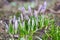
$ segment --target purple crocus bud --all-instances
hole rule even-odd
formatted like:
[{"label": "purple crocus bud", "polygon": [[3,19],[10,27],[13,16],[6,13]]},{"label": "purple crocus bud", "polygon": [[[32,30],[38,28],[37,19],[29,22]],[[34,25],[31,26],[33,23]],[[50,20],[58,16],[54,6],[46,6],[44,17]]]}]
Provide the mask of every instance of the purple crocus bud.
[{"label": "purple crocus bud", "polygon": [[44,5],[44,7],[46,11],[47,3],[47,2],[45,0],[43,7]]},{"label": "purple crocus bud", "polygon": [[18,24],[18,20],[17,20],[15,15],[14,15],[13,19],[12,22],[13,20],[13,25],[15,29],[16,30],[17,30]]},{"label": "purple crocus bud", "polygon": [[32,10],[29,4],[28,9],[28,11],[32,17]]},{"label": "purple crocus bud", "polygon": [[47,6],[47,2],[45,0],[44,4],[45,8]]},{"label": "purple crocus bud", "polygon": [[26,9],[23,7],[19,7],[18,10],[22,10],[21,11]]},{"label": "purple crocus bud", "polygon": [[31,14],[32,10],[30,6],[29,4],[28,9],[28,10]]},{"label": "purple crocus bud", "polygon": [[45,12],[47,6],[47,2],[45,1],[41,10],[42,13]]},{"label": "purple crocus bud", "polygon": [[28,20],[30,18],[28,17],[30,16],[26,15],[25,14],[24,19]]},{"label": "purple crocus bud", "polygon": [[23,11],[25,11],[25,8],[23,7],[20,9]]},{"label": "purple crocus bud", "polygon": [[38,13],[35,9],[34,11],[34,15],[37,19],[38,15]]},{"label": "purple crocus bud", "polygon": [[24,7],[22,7],[21,10],[22,13],[25,14],[25,10],[26,11]]},{"label": "purple crocus bud", "polygon": [[38,12],[41,11],[42,7],[42,5],[39,5]]},{"label": "purple crocus bud", "polygon": [[18,21],[16,19],[14,25],[16,31],[18,27]]},{"label": "purple crocus bud", "polygon": [[24,14],[25,14],[25,10],[26,11],[24,7],[19,7],[18,10],[19,10]]},{"label": "purple crocus bud", "polygon": [[16,16],[14,14],[13,20],[13,24],[16,20]]}]

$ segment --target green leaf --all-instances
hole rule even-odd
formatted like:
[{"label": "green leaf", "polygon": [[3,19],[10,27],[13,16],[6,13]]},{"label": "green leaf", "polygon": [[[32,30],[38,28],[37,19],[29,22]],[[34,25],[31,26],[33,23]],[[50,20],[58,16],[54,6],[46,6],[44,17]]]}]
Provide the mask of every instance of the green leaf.
[{"label": "green leaf", "polygon": [[9,34],[14,34],[14,29],[12,24],[10,22],[9,27]]}]

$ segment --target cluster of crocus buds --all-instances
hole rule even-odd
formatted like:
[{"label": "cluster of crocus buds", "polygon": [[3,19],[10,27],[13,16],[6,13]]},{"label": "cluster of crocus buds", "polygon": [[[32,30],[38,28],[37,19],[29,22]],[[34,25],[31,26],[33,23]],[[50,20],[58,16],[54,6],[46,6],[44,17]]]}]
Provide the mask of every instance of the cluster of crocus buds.
[{"label": "cluster of crocus buds", "polygon": [[[39,5],[38,10],[33,10],[30,6],[29,4],[28,9],[27,11],[24,7],[21,8],[19,8],[17,9],[21,11],[23,15],[26,15],[26,13],[29,17],[29,15],[32,16],[34,15],[36,18],[39,14],[40,13],[45,13],[47,5],[47,4],[46,0],[43,5]],[[26,16],[24,16],[24,17],[25,17]]]},{"label": "cluster of crocus buds", "polygon": [[[18,17],[18,20],[16,17],[15,15],[11,20],[10,18],[9,22],[12,23],[16,31],[18,27],[18,22],[22,20],[22,22],[25,18],[26,19],[29,21],[29,19],[30,21],[29,16],[35,16],[37,18],[39,14],[40,13],[44,13],[46,9],[47,5],[47,4],[46,0],[43,5],[39,5],[38,10],[33,10],[32,12],[32,9],[29,4],[28,8],[28,12],[24,7],[20,8],[17,9],[21,11],[20,17]],[[8,26],[5,22],[7,28],[8,30]],[[34,23],[33,21],[32,25]],[[23,21],[23,23],[24,23],[24,22]]]}]

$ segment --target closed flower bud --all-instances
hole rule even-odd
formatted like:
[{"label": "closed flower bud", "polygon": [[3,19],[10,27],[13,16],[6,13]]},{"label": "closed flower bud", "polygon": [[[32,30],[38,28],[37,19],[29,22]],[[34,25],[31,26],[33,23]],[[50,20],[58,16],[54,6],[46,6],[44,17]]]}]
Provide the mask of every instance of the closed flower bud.
[{"label": "closed flower bud", "polygon": [[47,2],[45,1],[41,10],[42,13],[44,13],[46,9],[47,5]]},{"label": "closed flower bud", "polygon": [[34,11],[34,15],[37,19],[38,15],[38,13],[35,9]]},{"label": "closed flower bud", "polygon": [[16,31],[18,27],[18,21],[16,20],[14,24],[15,28]]}]

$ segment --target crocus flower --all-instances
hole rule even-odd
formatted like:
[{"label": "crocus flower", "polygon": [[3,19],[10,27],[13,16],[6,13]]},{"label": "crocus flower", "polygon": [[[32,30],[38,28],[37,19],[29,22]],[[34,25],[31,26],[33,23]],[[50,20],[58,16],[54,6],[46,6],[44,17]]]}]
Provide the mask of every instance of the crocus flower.
[{"label": "crocus flower", "polygon": [[18,21],[16,19],[14,25],[16,31],[18,27]]},{"label": "crocus flower", "polygon": [[25,11],[25,8],[23,7],[20,9],[23,11]]},{"label": "crocus flower", "polygon": [[25,11],[25,8],[24,7],[19,7],[18,10],[23,11],[21,12]]},{"label": "crocus flower", "polygon": [[28,9],[29,13],[32,13],[32,10],[30,5],[29,4]]},{"label": "crocus flower", "polygon": [[19,10],[23,13],[21,14],[25,14],[26,11],[24,7],[19,7],[18,10]]},{"label": "crocus flower", "polygon": [[21,10],[21,11],[24,15],[26,11],[24,7],[22,7]]},{"label": "crocus flower", "polygon": [[38,10],[38,12],[40,12],[42,8],[42,5],[39,5]]},{"label": "crocus flower", "polygon": [[45,11],[46,10],[47,4],[47,2],[45,1],[43,6],[44,6]]},{"label": "crocus flower", "polygon": [[32,11],[31,7],[30,6],[29,4],[28,9],[29,13],[33,12]]},{"label": "crocus flower", "polygon": [[13,29],[14,27],[16,31],[18,27],[18,19],[17,21],[15,14],[12,20],[13,24]]},{"label": "crocus flower", "polygon": [[44,4],[45,8],[47,6],[47,2],[45,0]]},{"label": "crocus flower", "polygon": [[42,7],[41,11],[42,13],[45,12],[47,6],[47,2],[45,1]]},{"label": "crocus flower", "polygon": [[30,18],[28,17],[30,16],[26,15],[25,14],[24,19],[28,20]]},{"label": "crocus flower", "polygon": [[13,23],[15,23],[16,19],[16,18],[15,14],[13,18]]},{"label": "crocus flower", "polygon": [[38,15],[38,11],[34,10],[34,15],[37,19]]}]

